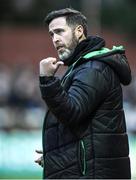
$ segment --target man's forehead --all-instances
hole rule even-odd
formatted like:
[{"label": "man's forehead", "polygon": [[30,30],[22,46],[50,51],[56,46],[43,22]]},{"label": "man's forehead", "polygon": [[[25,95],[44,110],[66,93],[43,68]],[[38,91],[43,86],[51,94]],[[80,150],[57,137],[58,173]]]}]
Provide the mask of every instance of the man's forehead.
[{"label": "man's forehead", "polygon": [[56,28],[55,29],[61,28],[67,26],[68,26],[66,22],[66,18],[64,17],[59,17],[54,19],[50,22],[49,26],[49,30]]}]

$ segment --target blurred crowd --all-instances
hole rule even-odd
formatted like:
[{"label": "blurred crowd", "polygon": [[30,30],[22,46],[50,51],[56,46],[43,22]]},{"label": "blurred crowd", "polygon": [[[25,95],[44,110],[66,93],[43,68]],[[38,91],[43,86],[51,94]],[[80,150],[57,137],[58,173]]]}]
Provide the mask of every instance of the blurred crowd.
[{"label": "blurred crowd", "polygon": [[[3,64],[1,62],[0,67],[0,129],[7,131],[10,131],[14,129],[26,129],[30,130],[34,129],[38,129],[42,127],[42,123],[45,111],[45,107],[43,102],[40,96],[39,83],[39,78],[38,74],[31,65],[27,64],[23,64],[15,65],[12,69],[9,65]],[[127,124],[128,131],[132,131],[132,132],[136,133],[136,78],[136,74],[133,73],[133,79],[131,84],[127,87],[123,87],[124,99],[124,106],[126,114]]]},{"label": "blurred crowd", "polygon": [[40,97],[39,86],[38,78],[39,78],[37,74],[29,64],[25,65],[26,64],[15,65],[12,69],[9,65],[1,64],[0,65],[0,129],[3,129],[8,131],[16,128],[27,129],[39,128],[42,126],[41,121],[42,116],[44,112],[43,111],[43,103]]}]

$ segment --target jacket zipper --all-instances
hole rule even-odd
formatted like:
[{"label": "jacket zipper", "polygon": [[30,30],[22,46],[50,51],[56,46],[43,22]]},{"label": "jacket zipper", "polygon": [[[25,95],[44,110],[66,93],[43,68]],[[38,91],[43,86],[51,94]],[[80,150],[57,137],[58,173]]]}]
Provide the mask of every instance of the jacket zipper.
[{"label": "jacket zipper", "polygon": [[[68,74],[67,73],[63,80],[62,80],[61,85],[63,85],[64,83],[73,70],[75,65],[80,60],[81,57],[79,57],[77,60],[78,60],[71,65],[68,70],[69,71]],[[70,70],[69,70],[70,69]]]}]

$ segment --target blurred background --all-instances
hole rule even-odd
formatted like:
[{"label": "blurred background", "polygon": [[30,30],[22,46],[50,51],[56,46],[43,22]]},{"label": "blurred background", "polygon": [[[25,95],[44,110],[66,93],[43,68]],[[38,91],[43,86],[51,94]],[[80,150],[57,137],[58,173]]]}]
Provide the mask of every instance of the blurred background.
[{"label": "blurred background", "polygon": [[[34,149],[42,149],[41,139],[43,118],[45,113],[44,110],[45,106],[40,96],[38,76],[39,61],[49,56],[56,56],[56,53],[54,49],[49,36],[47,27],[44,27],[43,20],[47,13],[53,10],[59,9],[67,7],[72,7],[83,12],[83,13],[88,19],[90,35],[99,35],[105,39],[109,48],[112,48],[113,45],[123,45],[126,50],[126,54],[131,67],[133,79],[131,84],[127,87],[123,87],[124,97],[124,108],[126,113],[127,127],[129,138],[131,164],[132,174],[132,178],[136,180],[136,42],[136,0],[53,0],[1,0],[0,3],[0,178],[6,179],[15,178],[20,179],[22,178],[27,179],[32,178],[34,179],[42,177],[42,170],[34,161],[37,157]],[[58,76],[60,76],[65,72],[65,68],[59,69]]]}]

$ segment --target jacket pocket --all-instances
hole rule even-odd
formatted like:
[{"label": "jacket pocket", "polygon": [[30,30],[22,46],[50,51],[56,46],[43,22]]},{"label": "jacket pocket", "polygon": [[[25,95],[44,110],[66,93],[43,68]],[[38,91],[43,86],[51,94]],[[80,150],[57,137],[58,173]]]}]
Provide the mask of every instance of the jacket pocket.
[{"label": "jacket pocket", "polygon": [[78,150],[78,158],[80,170],[82,174],[82,175],[86,175],[86,167],[87,169],[86,160],[86,153],[85,144],[83,140],[81,140],[79,141]]}]

